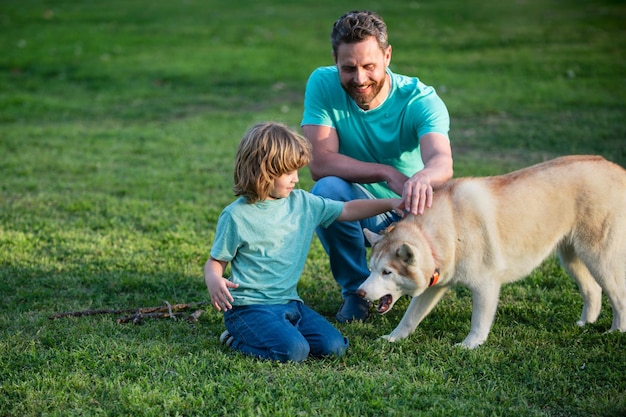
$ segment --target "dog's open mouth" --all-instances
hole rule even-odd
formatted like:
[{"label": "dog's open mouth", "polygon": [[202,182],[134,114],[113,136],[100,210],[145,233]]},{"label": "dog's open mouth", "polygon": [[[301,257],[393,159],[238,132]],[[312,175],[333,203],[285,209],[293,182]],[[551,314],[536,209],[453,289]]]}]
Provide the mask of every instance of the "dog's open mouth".
[{"label": "dog's open mouth", "polygon": [[383,314],[387,312],[391,307],[393,303],[393,298],[389,293],[381,298],[379,304],[377,308],[377,312],[380,314]]}]

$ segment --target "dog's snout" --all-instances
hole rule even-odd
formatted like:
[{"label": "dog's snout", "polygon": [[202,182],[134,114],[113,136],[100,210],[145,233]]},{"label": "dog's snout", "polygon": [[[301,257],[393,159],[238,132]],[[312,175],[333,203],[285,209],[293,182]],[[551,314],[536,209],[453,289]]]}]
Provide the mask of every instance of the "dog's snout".
[{"label": "dog's snout", "polygon": [[360,289],[359,288],[356,292],[357,295],[362,298],[365,298],[366,294],[366,292],[364,290]]}]

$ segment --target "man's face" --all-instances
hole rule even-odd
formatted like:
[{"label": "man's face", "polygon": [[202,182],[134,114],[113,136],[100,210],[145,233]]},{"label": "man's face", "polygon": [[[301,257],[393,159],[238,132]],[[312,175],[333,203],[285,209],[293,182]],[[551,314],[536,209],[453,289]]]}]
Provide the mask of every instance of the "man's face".
[{"label": "man's face", "polygon": [[339,45],[335,59],[336,65],[339,71],[341,85],[348,94],[354,99],[358,106],[366,110],[375,108],[383,102],[389,91],[389,86],[386,80],[386,69],[389,64],[391,56],[391,45],[385,51],[381,50],[375,38],[370,37],[365,40],[357,43],[344,43]]}]

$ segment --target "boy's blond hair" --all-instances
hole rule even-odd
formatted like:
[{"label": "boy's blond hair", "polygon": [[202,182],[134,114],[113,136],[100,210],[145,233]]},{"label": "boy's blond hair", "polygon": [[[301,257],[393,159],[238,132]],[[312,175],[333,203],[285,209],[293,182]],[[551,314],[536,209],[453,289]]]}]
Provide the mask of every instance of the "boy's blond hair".
[{"label": "boy's blond hair", "polygon": [[253,203],[267,199],[273,186],[273,181],[280,176],[308,165],[311,158],[311,146],[308,141],[284,125],[276,122],[257,123],[249,129],[240,142],[235,160],[234,179],[234,185],[233,190],[237,196],[244,196],[247,203]]}]

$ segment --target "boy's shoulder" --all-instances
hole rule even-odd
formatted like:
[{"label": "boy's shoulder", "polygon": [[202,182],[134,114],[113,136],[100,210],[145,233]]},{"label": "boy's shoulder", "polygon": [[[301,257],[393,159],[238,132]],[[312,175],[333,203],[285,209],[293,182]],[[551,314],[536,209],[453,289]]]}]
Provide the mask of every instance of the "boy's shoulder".
[{"label": "boy's shoulder", "polygon": [[244,197],[240,197],[230,203],[222,209],[220,216],[221,217],[227,216],[232,217],[234,213],[239,212],[246,209],[244,208],[249,205],[246,201]]},{"label": "boy's shoulder", "polygon": [[290,195],[290,198],[292,198],[301,206],[306,206],[307,209],[315,209],[316,211],[335,210],[341,211],[345,203],[341,201],[334,200],[316,195],[301,189],[294,189]]},{"label": "boy's shoulder", "polygon": [[245,198],[241,196],[234,200],[225,207],[224,207],[223,211],[231,210],[234,208],[247,204]]},{"label": "boy's shoulder", "polygon": [[294,200],[299,201],[303,201],[307,202],[312,201],[326,200],[326,199],[317,195],[311,193],[311,192],[301,189],[294,189],[290,194],[288,198]]}]

